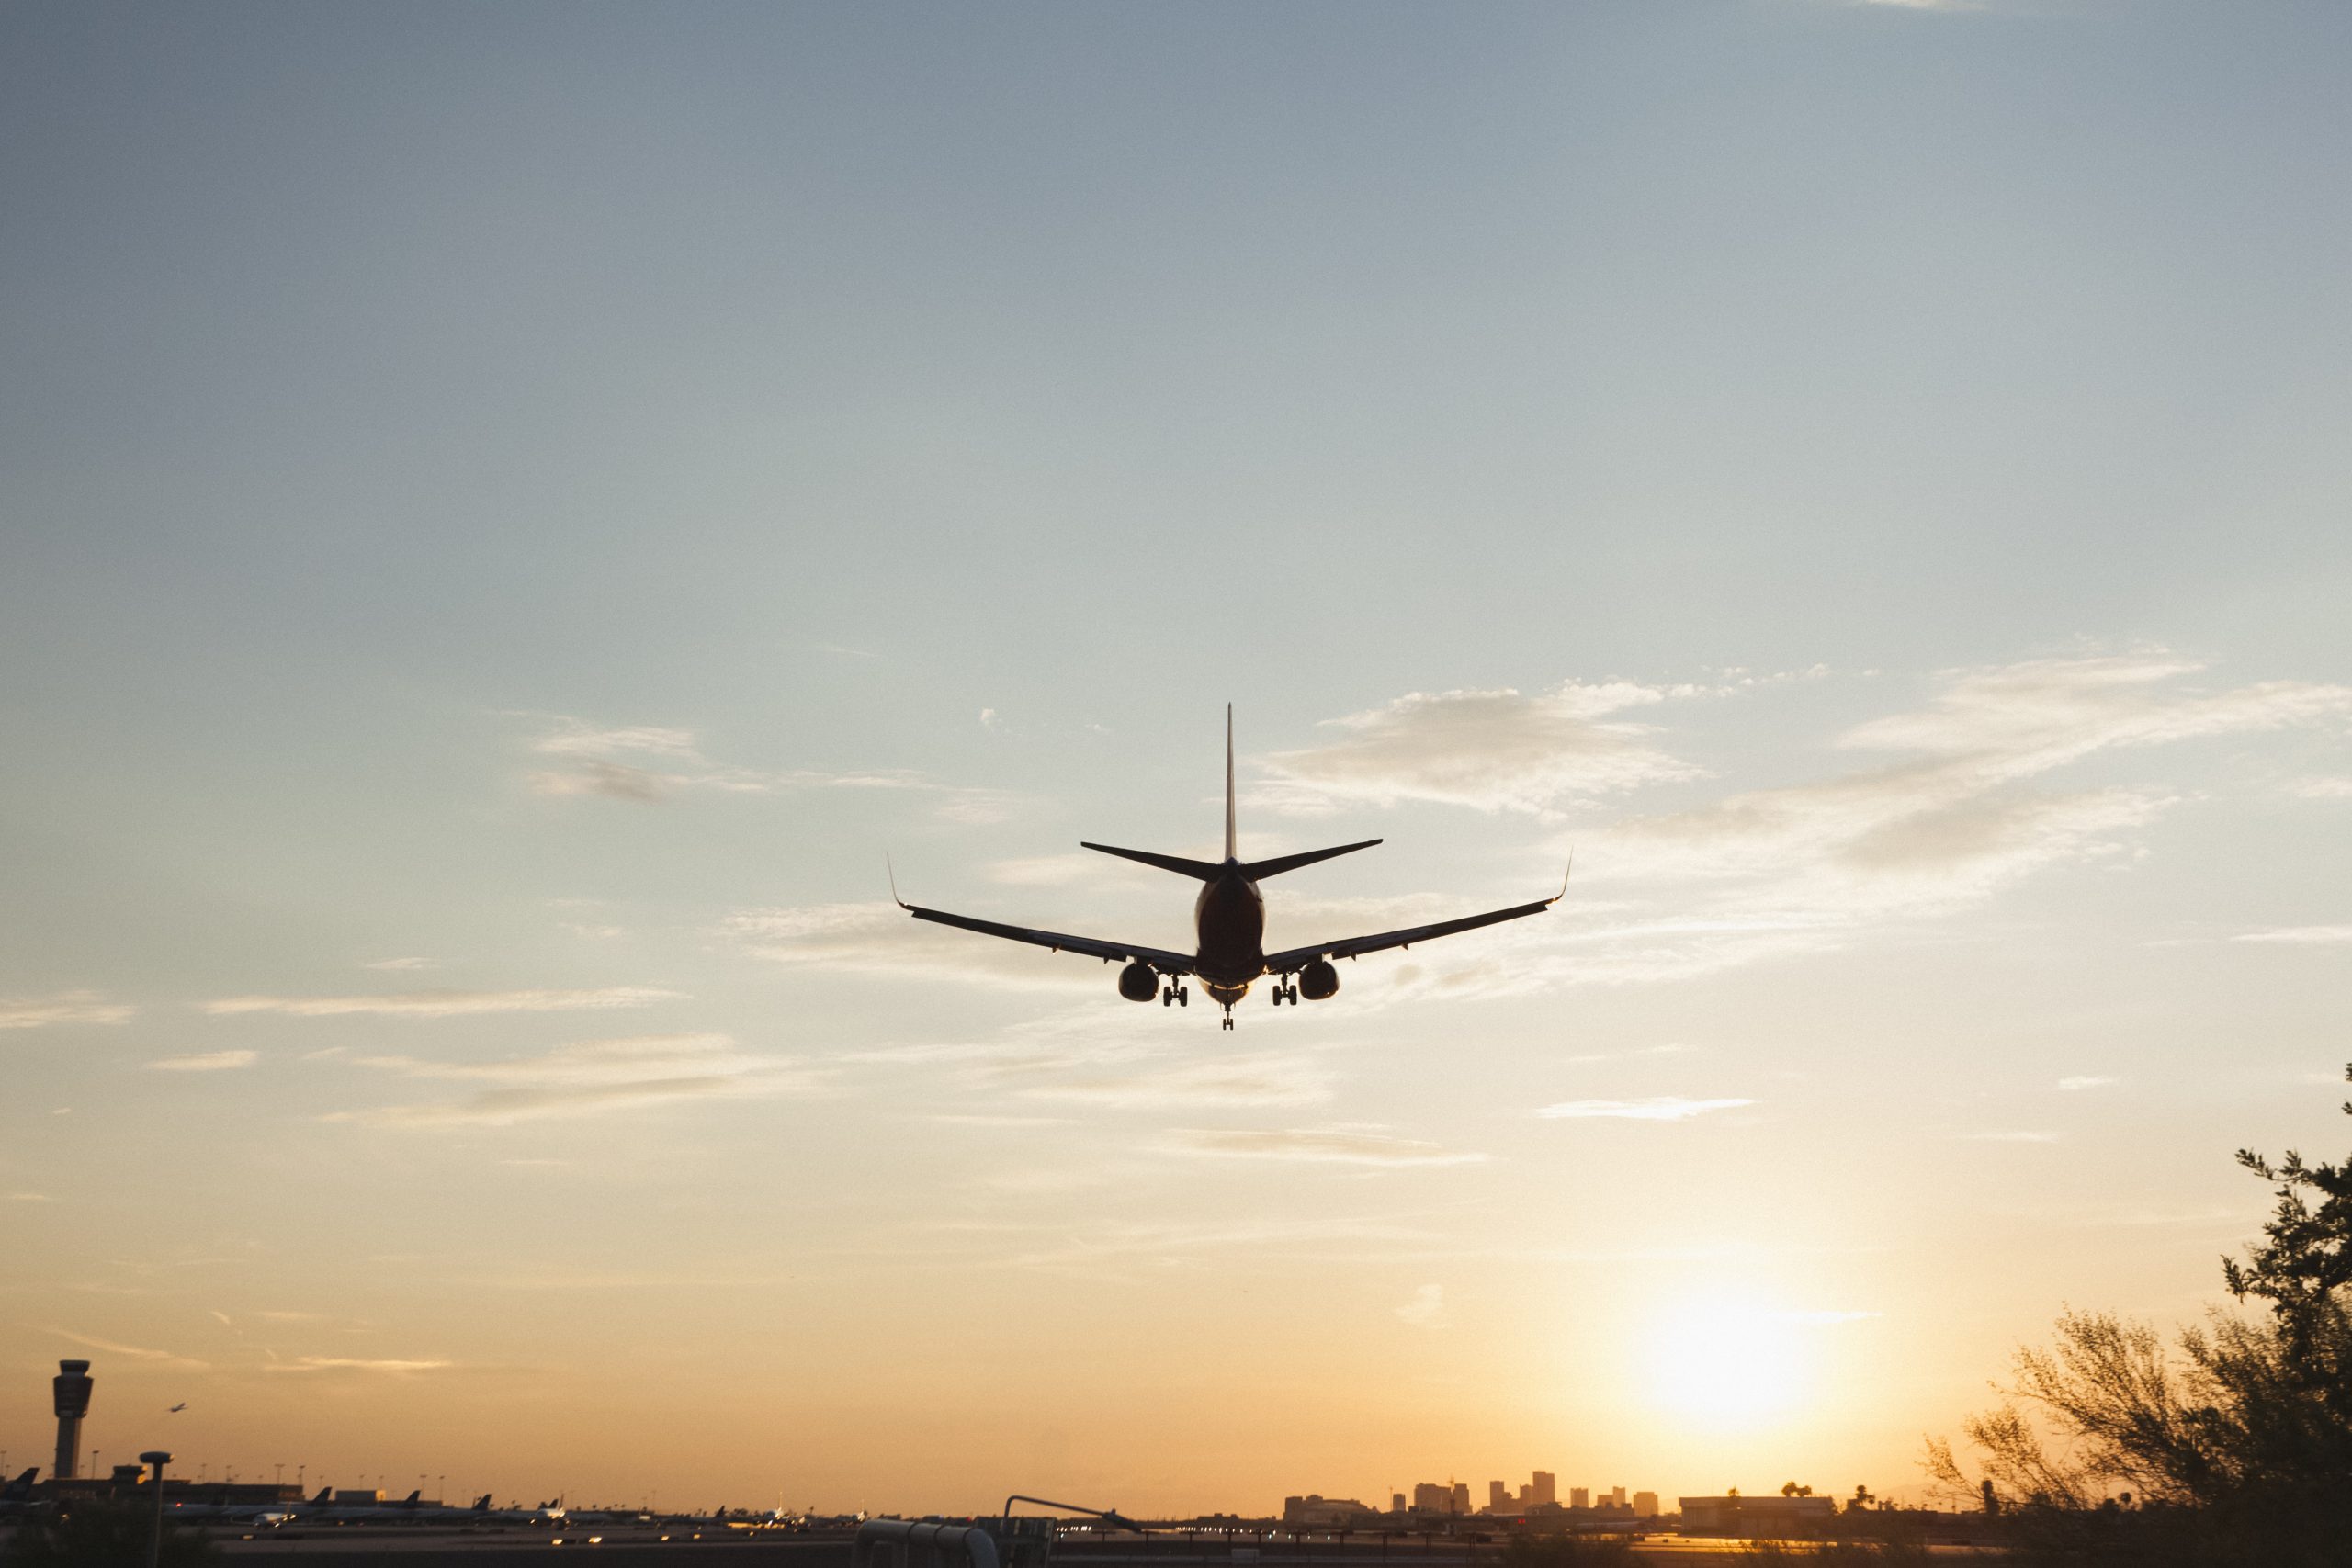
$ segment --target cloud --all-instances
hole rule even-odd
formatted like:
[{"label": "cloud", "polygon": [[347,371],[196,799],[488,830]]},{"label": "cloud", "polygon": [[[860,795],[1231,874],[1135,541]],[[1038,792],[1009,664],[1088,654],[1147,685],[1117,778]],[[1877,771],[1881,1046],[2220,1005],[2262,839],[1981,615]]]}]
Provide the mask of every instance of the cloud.
[{"label": "cloud", "polygon": [[1278,1055],[1194,1061],[1137,1072],[1070,1077],[1021,1090],[1027,1098],[1126,1108],[1217,1105],[1286,1105],[1327,1101],[1333,1093],[1329,1075],[1304,1058]]},{"label": "cloud", "polygon": [[1448,1166],[1483,1162],[1489,1157],[1480,1153],[1449,1150],[1434,1144],[1367,1132],[1346,1130],[1223,1130],[1181,1129],[1172,1132],[1170,1146],[1176,1152],[1196,1156],[1386,1167]]},{"label": "cloud", "polygon": [[51,1326],[44,1330],[49,1334],[85,1348],[182,1371],[205,1371],[209,1364],[165,1350],[126,1345]]},{"label": "cloud", "polygon": [[435,967],[433,961],[423,957],[406,956],[381,960],[365,964],[361,967],[381,971],[413,971]]},{"label": "cloud", "polygon": [[611,987],[573,990],[536,989],[498,992],[424,991],[397,995],[297,998],[254,996],[221,998],[201,1004],[205,1013],[215,1015],[269,1013],[303,1017],[321,1017],[370,1014],[394,1017],[432,1018],[522,1012],[546,1012],[636,1008],[681,998],[684,993],[645,987]]},{"label": "cloud", "polygon": [[570,772],[536,772],[528,775],[526,782],[534,794],[553,796],[594,795],[614,799],[641,803],[657,803],[668,797],[669,782],[662,775],[647,770],[596,759],[580,761]]},{"label": "cloud", "polygon": [[687,1099],[764,1097],[813,1091],[818,1079],[798,1062],[746,1052],[724,1033],[639,1036],[576,1042],[535,1055],[482,1061],[442,1061],[401,1055],[357,1057],[355,1064],[414,1078],[484,1085],[466,1100],[430,1104],[409,1104],[334,1113],[327,1119],[415,1125],[512,1124],[519,1122],[597,1114]]},{"label": "cloud", "polygon": [[54,1200],[46,1194],[33,1191],[12,1191],[0,1195],[0,1201],[21,1202],[51,1202]]},{"label": "cloud", "polygon": [[1568,802],[1619,794],[1647,784],[1697,777],[1700,772],[1657,747],[1654,728],[1620,716],[1702,691],[1698,688],[1569,682],[1549,693],[1528,694],[1510,689],[1408,694],[1377,708],[1326,722],[1338,735],[1326,745],[1275,754],[1264,760],[1265,776],[1251,798],[1278,810],[1316,815],[1348,806],[1388,807],[1410,800],[1461,805],[1482,810],[1545,814]]},{"label": "cloud", "polygon": [[2352,925],[2319,925],[2263,930],[2237,934],[2231,939],[2234,942],[2291,945],[2335,945],[2352,943]]},{"label": "cloud", "polygon": [[753,955],[778,963],[823,967],[827,971],[921,976],[977,981],[1020,989],[1071,989],[1091,987],[1112,996],[1112,971],[1097,961],[915,920],[891,904],[873,902],[746,908],[726,918],[720,929]]},{"label": "cloud", "polygon": [[1444,1291],[1441,1284],[1428,1283],[1418,1287],[1412,1297],[1394,1309],[1396,1315],[1407,1324],[1421,1327],[1435,1327],[1441,1325],[1444,1311]]},{"label": "cloud", "polygon": [[1965,1134],[1968,1141],[2023,1144],[2053,1144],[2059,1141],[2059,1134],[2053,1132],[2037,1131],[1992,1131]]},{"label": "cloud", "polygon": [[2086,1075],[2077,1075],[2063,1077],[2057,1081],[2057,1088],[2063,1091],[2078,1091],[2114,1085],[2121,1080],[2114,1077]]},{"label": "cloud", "polygon": [[2050,660],[1947,672],[1925,705],[1857,725],[1837,741],[1848,752],[1899,754],[1900,760],[1813,783],[1734,794],[1702,808],[1623,822],[1599,835],[1589,859],[1594,878],[1715,882],[1722,890],[1709,904],[1718,913],[1773,911],[1827,927],[1890,914],[1938,912],[1982,898],[2050,863],[2126,855],[2132,833],[2178,803],[2175,792],[2149,786],[2055,791],[2033,787],[2036,780],[2097,753],[2309,726],[2352,716],[2352,687],[2276,681],[2209,693],[2188,683],[2201,665],[2156,651]]},{"label": "cloud", "polygon": [[989,1243],[989,1261],[1028,1267],[1073,1268],[1091,1272],[1120,1259],[1144,1259],[1159,1266],[1184,1266],[1202,1262],[1211,1255],[1266,1247],[1278,1248],[1286,1260],[1306,1258],[1317,1244],[1353,1243],[1350,1257],[1374,1255],[1386,1258],[1406,1248],[1425,1246],[1438,1238],[1428,1231],[1403,1226],[1386,1218],[1328,1219],[1182,1224],[1148,1221],[1117,1221],[1070,1235],[1056,1225],[1052,1246],[1006,1255],[995,1239]]},{"label": "cloud", "polygon": [[1717,1111],[1742,1108],[1756,1103],[1753,1100],[1738,1098],[1695,1100],[1673,1095],[1634,1100],[1587,1100],[1560,1102],[1537,1109],[1534,1114],[1545,1119],[1622,1119],[1653,1121],[1683,1121]]},{"label": "cloud", "polygon": [[659,804],[688,792],[761,794],[821,789],[842,789],[920,792],[937,797],[939,814],[961,820],[999,820],[1010,807],[999,792],[956,788],[899,770],[831,771],[808,769],[763,770],[717,762],[705,755],[693,730],[656,726],[604,726],[564,715],[526,715],[542,727],[542,733],[528,744],[532,752],[556,763],[526,774],[526,787],[545,797],[595,796],[638,804]]},{"label": "cloud", "polygon": [[0,1030],[31,1029],[62,1023],[117,1023],[130,1018],[136,1010],[132,1006],[105,1002],[96,991],[75,990],[43,998],[0,998]]},{"label": "cloud", "polygon": [[455,1368],[459,1364],[447,1359],[397,1359],[305,1356],[266,1363],[263,1370],[269,1372],[305,1373],[337,1371],[354,1371],[397,1376],[404,1376]]},{"label": "cloud", "polygon": [[2290,793],[2305,799],[2352,799],[2352,776],[2324,776],[2301,779],[2290,785]]},{"label": "cloud", "polygon": [[178,1055],[156,1059],[144,1064],[150,1071],[202,1072],[240,1069],[251,1066],[258,1060],[258,1053],[248,1049],[232,1049],[208,1053]]}]

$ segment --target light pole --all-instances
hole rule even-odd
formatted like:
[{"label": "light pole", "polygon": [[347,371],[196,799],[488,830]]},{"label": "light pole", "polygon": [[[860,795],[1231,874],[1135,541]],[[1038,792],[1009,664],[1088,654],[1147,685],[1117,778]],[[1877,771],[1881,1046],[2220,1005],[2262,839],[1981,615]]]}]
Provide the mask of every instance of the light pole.
[{"label": "light pole", "polygon": [[154,1490],[154,1521],[147,1560],[148,1568],[158,1568],[160,1558],[160,1546],[164,1525],[164,1468],[172,1457],[167,1451],[155,1450],[141,1453],[141,1461],[153,1467],[153,1483]]}]

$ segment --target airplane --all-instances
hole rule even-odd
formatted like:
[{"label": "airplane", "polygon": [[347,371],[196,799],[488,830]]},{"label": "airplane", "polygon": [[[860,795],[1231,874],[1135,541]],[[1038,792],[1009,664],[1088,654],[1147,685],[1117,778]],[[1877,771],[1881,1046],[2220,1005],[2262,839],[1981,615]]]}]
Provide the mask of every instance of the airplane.
[{"label": "airplane", "polygon": [[1212,863],[1081,840],[1081,847],[1192,877],[1204,884],[1193,907],[1197,949],[1192,953],[1015,926],[913,906],[899,897],[891,871],[892,900],[913,918],[1013,941],[1125,963],[1118,978],[1118,993],[1131,1002],[1189,1006],[1188,976],[1197,976],[1208,997],[1223,1008],[1222,1029],[1234,1029],[1233,1009],[1260,976],[1274,976],[1274,1005],[1327,999],[1340,988],[1334,960],[1395,948],[1544,912],[1566,895],[1566,884],[1552,897],[1507,908],[1416,927],[1266,953],[1262,947],[1266,911],[1258,883],[1268,877],[1379,844],[1379,839],[1243,863],[1237,854],[1232,709],[1227,704],[1224,859]]},{"label": "airplane", "polygon": [[0,1486],[0,1517],[12,1517],[39,1509],[47,1509],[48,1504],[33,1499],[33,1483],[40,1468],[35,1466],[27,1469],[12,1480]]},{"label": "airplane", "polygon": [[175,1404],[169,1408],[166,1414],[175,1414],[183,1412],[188,1407],[185,1402]]}]

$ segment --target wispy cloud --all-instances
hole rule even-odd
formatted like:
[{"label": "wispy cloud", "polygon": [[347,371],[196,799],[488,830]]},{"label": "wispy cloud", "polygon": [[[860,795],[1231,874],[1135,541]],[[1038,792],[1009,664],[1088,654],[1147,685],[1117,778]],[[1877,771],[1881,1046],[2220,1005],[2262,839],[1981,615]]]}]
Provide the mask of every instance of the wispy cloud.
[{"label": "wispy cloud", "polygon": [[17,1202],[49,1202],[53,1201],[50,1195],[34,1191],[21,1190],[0,1194],[0,1200]]},{"label": "wispy cloud", "polygon": [[575,990],[534,989],[494,992],[424,991],[394,995],[327,997],[243,996],[217,999],[201,1004],[205,1013],[215,1015],[268,1013],[304,1017],[361,1015],[430,1018],[525,1012],[548,1012],[637,1008],[682,998],[683,993],[647,987],[610,987]]},{"label": "wispy cloud", "polygon": [[155,1059],[145,1064],[146,1070],[179,1072],[205,1072],[239,1069],[252,1066],[258,1059],[258,1053],[249,1049],[231,1049],[207,1053],[177,1055]]},{"label": "wispy cloud", "polygon": [[466,1124],[506,1125],[520,1122],[597,1114],[690,1099],[763,1097],[815,1091],[820,1079],[800,1062],[743,1051],[728,1034],[702,1033],[641,1036],[581,1041],[533,1055],[482,1061],[445,1061],[398,1055],[354,1058],[356,1064],[410,1077],[483,1085],[470,1099],[431,1104],[408,1104],[333,1113],[329,1119],[425,1126]]},{"label": "wispy cloud", "polygon": [[85,1335],[50,1325],[45,1332],[82,1348],[183,1371],[202,1371],[208,1364],[167,1350],[129,1345]]},{"label": "wispy cloud", "polygon": [[1989,1131],[1965,1134],[1968,1141],[2041,1145],[2059,1142],[2059,1134],[2053,1132],[2041,1131],[2015,1130],[2011,1131]]},{"label": "wispy cloud", "polygon": [[416,971],[435,967],[433,961],[420,956],[401,956],[367,963],[361,967],[380,971]]},{"label": "wispy cloud", "polygon": [[2057,1081],[2057,1088],[2063,1091],[2080,1091],[2110,1086],[2121,1081],[2117,1077],[2107,1076],[2084,1075],[2064,1077]]},{"label": "wispy cloud", "polygon": [[1592,684],[1569,682],[1549,693],[1525,694],[1510,689],[1408,694],[1377,708],[1326,722],[1336,735],[1324,745],[1271,755],[1253,798],[1277,810],[1321,814],[1346,805],[1385,807],[1415,800],[1465,806],[1487,811],[1546,813],[1569,801],[1617,794],[1648,783],[1696,777],[1699,771],[1658,748],[1655,728],[1623,716],[1702,690],[1619,682]]},{"label": "wispy cloud", "polygon": [[2338,945],[2352,942],[2352,925],[2315,925],[2310,926],[2268,929],[2241,933],[2231,938],[2233,942],[2293,945]]},{"label": "wispy cloud", "polygon": [[105,1001],[97,992],[78,989],[42,998],[0,998],[0,1030],[18,1030],[74,1023],[118,1023],[134,1015],[135,1007]]},{"label": "wispy cloud", "polygon": [[1597,876],[1758,881],[1733,908],[1771,907],[1834,919],[1945,908],[1974,900],[2048,863],[2119,853],[2129,830],[2152,821],[2177,802],[2173,791],[2145,785],[2049,793],[2030,783],[2096,753],[2319,724],[2352,714],[2352,687],[2276,681],[2209,693],[2189,683],[2201,666],[2163,652],[2039,660],[1947,673],[1927,705],[1854,727],[1838,742],[1848,751],[1908,754],[1903,761],[1810,784],[1737,794],[1698,810],[1629,821],[1603,834],[1591,857]]},{"label": "wispy cloud", "polygon": [[759,908],[739,910],[723,920],[721,930],[752,955],[778,963],[819,966],[830,971],[925,976],[980,982],[1022,989],[1069,989],[1094,986],[1110,994],[1110,981],[1100,965],[1043,948],[997,940],[914,920],[894,906],[878,900],[868,903]]},{"label": "wispy cloud", "polygon": [[1484,1162],[1486,1154],[1448,1149],[1435,1144],[1376,1133],[1350,1130],[1231,1130],[1176,1129],[1170,1135],[1170,1147],[1179,1153],[1206,1156],[1387,1167],[1447,1166]]},{"label": "wispy cloud", "polygon": [[964,820],[998,820],[1010,807],[1001,793],[946,785],[903,770],[755,769],[717,762],[705,754],[693,729],[656,726],[605,726],[565,715],[530,715],[542,732],[528,744],[532,752],[554,764],[527,773],[525,783],[533,793],[548,796],[597,796],[639,804],[657,804],[693,791],[755,795],[786,791],[831,789],[919,792],[935,797],[939,813]]},{"label": "wispy cloud", "polygon": [[397,1376],[404,1376],[452,1369],[459,1364],[447,1359],[403,1359],[303,1356],[266,1363],[263,1370],[271,1372],[291,1373],[356,1372]]},{"label": "wispy cloud", "polygon": [[1327,1101],[1333,1092],[1329,1073],[1303,1056],[1263,1055],[1191,1062],[1129,1072],[1082,1074],[1022,1089],[1023,1097],[1122,1108],[1227,1105],[1287,1105]]},{"label": "wispy cloud", "polygon": [[1436,1283],[1427,1283],[1418,1287],[1412,1297],[1394,1309],[1396,1317],[1412,1325],[1421,1327],[1435,1327],[1442,1325],[1445,1305],[1443,1286]]},{"label": "wispy cloud", "polygon": [[1684,1121],[1714,1111],[1747,1107],[1756,1102],[1745,1098],[1690,1099],[1673,1095],[1638,1100],[1584,1100],[1560,1102],[1540,1108],[1533,1114],[1546,1119],[1622,1119],[1649,1121]]}]

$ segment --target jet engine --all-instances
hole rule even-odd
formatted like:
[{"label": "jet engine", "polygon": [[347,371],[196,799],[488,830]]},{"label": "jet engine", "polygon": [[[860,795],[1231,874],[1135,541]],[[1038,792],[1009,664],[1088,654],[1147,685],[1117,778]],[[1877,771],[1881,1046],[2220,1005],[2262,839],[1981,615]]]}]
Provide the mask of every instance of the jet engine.
[{"label": "jet engine", "polygon": [[1118,977],[1118,989],[1123,998],[1137,1003],[1152,1001],[1159,993],[1159,976],[1149,964],[1136,961],[1123,968]]},{"label": "jet engine", "polygon": [[1298,971],[1298,993],[1309,1000],[1322,1000],[1332,997],[1339,988],[1339,976],[1335,966],[1327,960],[1317,959]]}]

